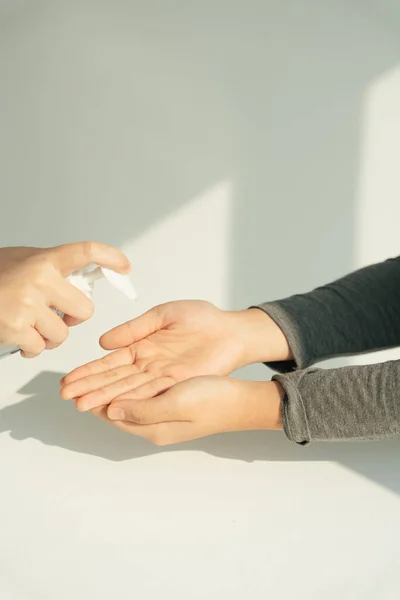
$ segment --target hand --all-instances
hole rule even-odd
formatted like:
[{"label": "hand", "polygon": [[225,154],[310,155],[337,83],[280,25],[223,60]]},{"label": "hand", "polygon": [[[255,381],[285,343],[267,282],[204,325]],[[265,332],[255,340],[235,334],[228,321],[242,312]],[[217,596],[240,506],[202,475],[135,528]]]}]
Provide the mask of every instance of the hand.
[{"label": "hand", "polygon": [[[101,244],[85,242],[69,244],[54,248],[46,249],[18,247],[14,248],[0,248],[0,344],[20,347],[22,356],[30,358],[38,355],[46,348],[54,348],[61,344],[68,336],[68,325],[87,320],[93,313],[93,304],[82,292],[66,281],[65,277],[75,271],[93,263],[108,267],[120,272],[129,272],[130,264],[126,257],[117,249]],[[67,316],[64,322],[50,307],[54,307]]]},{"label": "hand", "polygon": [[211,304],[201,301],[182,301],[168,303],[154,308],[138,318],[116,328],[103,336],[100,341],[104,349],[120,349],[102,358],[77,369],[61,380],[61,395],[63,399],[76,399],[78,410],[89,410],[109,403],[120,395],[153,381],[154,390],[158,389],[160,378],[164,389],[186,379],[204,375],[226,375],[247,364],[272,360],[285,360],[290,357],[290,351],[284,334],[271,318],[259,309],[233,312],[220,310]]},{"label": "hand", "polygon": [[281,404],[284,392],[277,382],[251,382],[216,376],[205,376],[189,379],[172,387],[160,395],[152,398],[153,386],[145,385],[139,390],[135,390],[112,402],[109,406],[96,409],[91,412],[112,423],[119,429],[148,439],[157,445],[165,445],[182,442],[217,433],[248,430],[282,430],[281,413]]}]

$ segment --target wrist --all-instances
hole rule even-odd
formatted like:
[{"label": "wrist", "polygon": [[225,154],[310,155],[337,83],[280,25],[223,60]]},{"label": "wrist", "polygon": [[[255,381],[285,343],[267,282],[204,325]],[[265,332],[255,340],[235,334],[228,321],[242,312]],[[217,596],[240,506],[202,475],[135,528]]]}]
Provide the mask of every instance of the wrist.
[{"label": "wrist", "polygon": [[279,383],[274,381],[261,382],[243,381],[239,381],[243,388],[241,394],[243,401],[242,405],[244,410],[243,423],[241,428],[244,430],[282,430],[282,403],[285,393],[283,389]]},{"label": "wrist", "polygon": [[238,311],[235,313],[236,321],[236,335],[239,336],[242,346],[241,366],[244,366],[255,363],[262,363],[293,360],[293,356],[288,342],[284,333],[274,320],[266,313],[262,310],[257,308],[252,308],[247,310]]}]

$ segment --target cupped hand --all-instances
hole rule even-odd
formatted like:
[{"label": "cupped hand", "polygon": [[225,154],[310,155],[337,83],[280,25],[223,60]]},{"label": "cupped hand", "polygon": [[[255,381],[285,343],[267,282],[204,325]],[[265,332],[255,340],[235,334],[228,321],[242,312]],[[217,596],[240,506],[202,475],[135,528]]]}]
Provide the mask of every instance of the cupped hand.
[{"label": "cupped hand", "polygon": [[226,377],[212,376],[204,376],[189,379],[163,391],[164,385],[161,379],[159,383],[159,394],[153,398],[154,385],[148,384],[130,392],[115,400],[107,407],[96,408],[92,412],[124,431],[147,439],[157,445],[167,445],[186,441],[218,433],[249,430],[282,430],[281,409],[283,391],[277,382],[250,382]]}]

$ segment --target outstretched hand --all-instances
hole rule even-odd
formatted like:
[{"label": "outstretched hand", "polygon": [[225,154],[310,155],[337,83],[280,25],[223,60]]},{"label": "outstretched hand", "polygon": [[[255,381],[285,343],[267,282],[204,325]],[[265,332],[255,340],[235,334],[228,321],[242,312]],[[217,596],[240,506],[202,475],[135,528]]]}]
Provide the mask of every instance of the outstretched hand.
[{"label": "outstretched hand", "polygon": [[76,369],[61,381],[61,395],[63,399],[75,399],[79,411],[91,410],[105,405],[127,393],[145,386],[147,397],[152,397],[177,383],[193,377],[212,375],[224,376],[247,364],[271,360],[284,360],[291,355],[284,334],[268,315],[257,309],[242,311],[223,311],[209,303],[201,301],[180,301],[167,303],[154,308],[143,315],[110,331],[100,339],[102,348],[115,351],[100,359]]}]

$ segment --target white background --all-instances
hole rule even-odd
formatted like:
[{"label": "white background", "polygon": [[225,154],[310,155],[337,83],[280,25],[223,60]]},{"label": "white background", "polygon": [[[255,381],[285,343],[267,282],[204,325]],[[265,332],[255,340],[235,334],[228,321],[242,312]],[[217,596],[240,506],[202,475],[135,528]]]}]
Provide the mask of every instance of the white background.
[{"label": "white background", "polygon": [[[0,600],[100,600],[111,598],[238,599],[395,600],[400,595],[400,498],[399,443],[312,445],[306,449],[293,446],[279,433],[236,434],[211,438],[175,447],[158,448],[113,429],[58,399],[59,377],[68,370],[99,355],[98,336],[112,326],[164,300],[200,297],[232,309],[310,289],[364,264],[399,254],[400,188],[400,14],[396,0],[258,0],[174,0],[44,1],[0,0],[0,223],[1,245],[46,245],[91,238],[121,246],[131,258],[140,301],[133,307],[101,281],[97,286],[95,318],[72,333],[64,347],[31,362],[14,357],[0,363]],[[259,365],[241,375],[265,379],[271,374]]]}]

